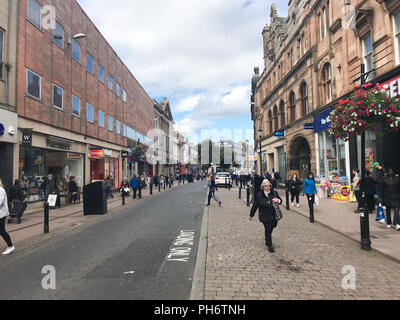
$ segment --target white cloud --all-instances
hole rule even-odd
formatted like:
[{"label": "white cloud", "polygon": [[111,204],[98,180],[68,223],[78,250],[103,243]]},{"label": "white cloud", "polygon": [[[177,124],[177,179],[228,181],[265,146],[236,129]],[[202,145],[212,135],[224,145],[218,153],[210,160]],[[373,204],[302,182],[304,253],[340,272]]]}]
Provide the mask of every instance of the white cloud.
[{"label": "white cloud", "polygon": [[191,96],[182,100],[180,103],[175,106],[172,106],[172,112],[175,113],[179,113],[191,111],[197,106],[199,102],[201,97],[200,95],[195,95],[197,96]]}]

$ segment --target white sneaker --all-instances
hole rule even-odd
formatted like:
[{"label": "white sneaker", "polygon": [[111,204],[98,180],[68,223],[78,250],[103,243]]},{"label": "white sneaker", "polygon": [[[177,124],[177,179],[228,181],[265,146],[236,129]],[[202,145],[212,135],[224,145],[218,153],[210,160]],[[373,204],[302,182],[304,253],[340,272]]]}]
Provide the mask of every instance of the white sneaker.
[{"label": "white sneaker", "polygon": [[391,226],[389,223],[387,226],[388,229],[392,227]]},{"label": "white sneaker", "polygon": [[379,222],[379,223],[386,224],[386,220],[385,219],[381,219]]},{"label": "white sneaker", "polygon": [[400,229],[400,225],[396,225],[396,231],[399,231]]},{"label": "white sneaker", "polygon": [[7,250],[2,253],[3,255],[7,255],[11,253],[15,250],[15,247],[10,247],[6,249]]},{"label": "white sneaker", "polygon": [[292,204],[293,208],[295,205],[293,202]]},{"label": "white sneaker", "polygon": [[297,204],[297,208],[300,208],[300,206],[301,205]]}]

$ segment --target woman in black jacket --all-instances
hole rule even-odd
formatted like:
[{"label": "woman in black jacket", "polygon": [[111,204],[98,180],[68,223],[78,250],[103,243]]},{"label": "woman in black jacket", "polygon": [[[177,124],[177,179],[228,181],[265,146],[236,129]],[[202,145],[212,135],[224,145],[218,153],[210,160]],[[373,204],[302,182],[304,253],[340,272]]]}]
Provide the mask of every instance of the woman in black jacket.
[{"label": "woman in black jacket", "polygon": [[289,190],[291,194],[291,203],[293,207],[294,205],[294,199],[296,198],[297,207],[299,208],[299,197],[301,190],[302,182],[297,178],[297,174],[295,173],[294,173],[291,180],[289,182]]},{"label": "woman in black jacket", "polygon": [[399,215],[400,209],[400,177],[394,173],[393,169],[389,167],[387,174],[383,180],[383,188],[382,192],[385,205],[387,209],[387,227],[390,228],[392,227],[392,223],[391,210],[394,209],[394,217],[393,224],[396,228],[397,231],[400,231],[400,213]]},{"label": "woman in black jacket", "polygon": [[261,188],[263,191],[256,195],[255,201],[250,213],[250,221],[253,218],[258,208],[259,210],[259,218],[260,222],[264,224],[265,232],[266,246],[268,246],[269,252],[274,253],[275,251],[272,244],[272,234],[273,230],[277,225],[277,221],[275,217],[275,209],[273,205],[273,202],[280,204],[282,203],[282,200],[277,192],[272,190],[272,185],[270,181],[266,179],[262,182]]},{"label": "woman in black jacket", "polygon": [[72,204],[72,200],[75,204],[77,200],[78,188],[78,187],[75,181],[75,177],[70,177],[70,183],[69,181],[68,186],[69,196],[70,204]]},{"label": "woman in black jacket", "polygon": [[376,183],[374,179],[370,176],[370,171],[366,169],[365,173],[365,177],[362,178],[360,182],[360,190],[361,194],[365,193],[365,201],[366,201],[365,205],[366,205],[369,212],[372,213],[375,209],[375,204],[374,197],[376,190]]},{"label": "woman in black jacket", "polygon": [[10,192],[9,201],[12,202],[12,215],[10,215],[14,218],[18,218],[18,225],[19,223],[20,225],[22,216],[26,208],[26,200],[19,180],[15,180],[14,185],[10,188]]}]

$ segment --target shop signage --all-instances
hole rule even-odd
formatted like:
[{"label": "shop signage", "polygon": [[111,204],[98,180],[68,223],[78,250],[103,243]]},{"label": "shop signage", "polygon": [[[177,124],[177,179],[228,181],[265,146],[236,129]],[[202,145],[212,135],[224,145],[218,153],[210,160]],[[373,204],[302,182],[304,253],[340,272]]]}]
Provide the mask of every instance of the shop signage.
[{"label": "shop signage", "polygon": [[32,146],[32,131],[27,130],[23,130],[22,133],[22,145],[28,146]]},{"label": "shop signage", "polygon": [[1,122],[0,125],[0,136],[3,136],[4,134],[5,128],[3,124]]},{"label": "shop signage", "polygon": [[93,149],[95,150],[91,150],[90,157],[93,158],[104,158],[104,150],[100,149]]},{"label": "shop signage", "polygon": [[129,154],[129,151],[121,151],[121,157],[124,158],[128,158]]},{"label": "shop signage", "polygon": [[284,131],[275,131],[274,134],[275,137],[284,137],[285,136]]},{"label": "shop signage", "polygon": [[69,144],[62,142],[56,141],[51,139],[47,139],[47,146],[51,148],[63,150],[69,151],[70,149],[70,144]]},{"label": "shop signage", "polygon": [[383,84],[383,86],[387,91],[388,95],[392,98],[398,98],[396,97],[400,96],[400,76],[397,76],[397,77],[388,81]]},{"label": "shop signage", "polygon": [[103,152],[104,150],[103,154],[104,152],[104,156],[108,157],[112,157],[112,150],[104,149]]},{"label": "shop signage", "polygon": [[314,130],[315,128],[315,124],[313,123],[307,123],[305,124],[304,125],[304,130]]},{"label": "shop signage", "polygon": [[329,129],[329,126],[331,122],[330,117],[330,115],[333,110],[333,108],[330,108],[326,110],[317,115],[314,119],[314,124],[315,128],[314,129],[316,133]]},{"label": "shop signage", "polygon": [[67,159],[81,159],[82,157],[82,155],[77,153],[67,153]]}]

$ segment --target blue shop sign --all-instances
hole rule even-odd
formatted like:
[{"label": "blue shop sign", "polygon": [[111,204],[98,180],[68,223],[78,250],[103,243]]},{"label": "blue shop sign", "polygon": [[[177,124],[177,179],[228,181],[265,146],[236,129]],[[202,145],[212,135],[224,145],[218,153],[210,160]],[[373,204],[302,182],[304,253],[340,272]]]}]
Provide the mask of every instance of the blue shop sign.
[{"label": "blue shop sign", "polygon": [[275,131],[274,134],[274,136],[279,138],[280,137],[284,137],[285,136],[284,131]]},{"label": "blue shop sign", "polygon": [[331,122],[330,120],[330,116],[331,112],[335,109],[331,108],[324,111],[319,114],[314,118],[315,128],[315,132],[317,133],[329,129],[329,126]]}]

